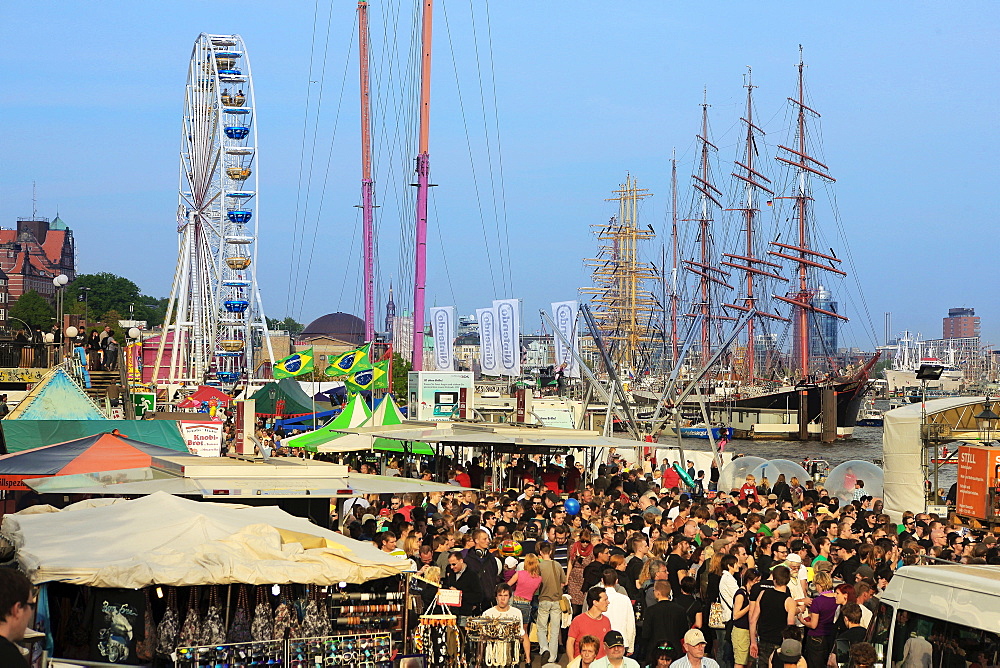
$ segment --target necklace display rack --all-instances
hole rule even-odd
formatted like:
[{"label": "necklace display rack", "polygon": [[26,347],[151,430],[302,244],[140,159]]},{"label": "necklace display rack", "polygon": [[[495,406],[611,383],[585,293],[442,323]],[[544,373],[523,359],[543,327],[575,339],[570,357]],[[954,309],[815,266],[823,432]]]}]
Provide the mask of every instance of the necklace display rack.
[{"label": "necklace display rack", "polygon": [[462,632],[458,625],[456,616],[448,614],[427,614],[420,617],[414,635],[414,643],[417,651],[427,656],[427,668],[468,668],[465,658],[465,652],[461,651],[463,643]]},{"label": "necklace display rack", "polygon": [[516,621],[484,617],[476,617],[467,619],[465,627],[465,654],[470,668],[494,668],[515,666],[520,663],[522,646],[521,623]]}]

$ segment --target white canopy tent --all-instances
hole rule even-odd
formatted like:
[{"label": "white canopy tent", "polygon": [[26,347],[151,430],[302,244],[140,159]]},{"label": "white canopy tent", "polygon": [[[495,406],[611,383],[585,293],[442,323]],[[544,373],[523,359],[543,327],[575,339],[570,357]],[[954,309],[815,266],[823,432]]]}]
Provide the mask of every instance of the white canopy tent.
[{"label": "white canopy tent", "polygon": [[59,510],[47,505],[4,516],[1,533],[16,548],[18,562],[34,583],[57,581],[80,585],[134,589],[157,584],[179,586],[214,584],[284,584],[291,583],[333,585],[342,582],[356,583],[399,574],[412,568],[411,561],[381,552],[369,543],[356,541],[274,508],[197,502],[158,492],[136,500],[87,501]]},{"label": "white canopy tent", "polygon": [[[923,511],[925,507],[923,456],[920,430],[922,418],[921,403],[916,403],[885,412],[884,417],[883,448],[884,472],[884,509],[897,522],[904,511]],[[984,397],[951,397],[926,401],[926,415],[930,416],[954,409],[984,402]]]}]

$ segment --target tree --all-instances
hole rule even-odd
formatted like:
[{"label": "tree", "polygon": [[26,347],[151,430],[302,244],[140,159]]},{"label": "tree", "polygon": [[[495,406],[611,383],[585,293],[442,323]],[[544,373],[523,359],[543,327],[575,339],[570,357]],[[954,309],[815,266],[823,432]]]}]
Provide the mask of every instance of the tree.
[{"label": "tree", "polygon": [[[163,323],[167,300],[156,298],[141,294],[138,286],[132,280],[107,272],[93,274],[79,274],[66,288],[66,302],[71,313],[83,314],[87,311],[92,319],[114,310],[124,318],[147,321],[150,327]],[[111,325],[117,327],[117,321]]]},{"label": "tree", "polygon": [[266,318],[268,329],[272,331],[288,331],[291,336],[295,336],[303,331],[304,325],[296,321],[290,316],[286,316],[282,321],[274,318]]},{"label": "tree", "polygon": [[394,352],[392,363],[392,376],[391,389],[397,401],[400,405],[405,405],[408,400],[408,375],[412,368],[411,363],[407,361],[398,353]]},{"label": "tree", "polygon": [[[22,320],[30,326],[33,331],[49,332],[55,321],[55,312],[51,304],[35,290],[29,290],[22,294],[10,309],[9,318]],[[14,321],[14,329],[20,328],[21,324]]]}]

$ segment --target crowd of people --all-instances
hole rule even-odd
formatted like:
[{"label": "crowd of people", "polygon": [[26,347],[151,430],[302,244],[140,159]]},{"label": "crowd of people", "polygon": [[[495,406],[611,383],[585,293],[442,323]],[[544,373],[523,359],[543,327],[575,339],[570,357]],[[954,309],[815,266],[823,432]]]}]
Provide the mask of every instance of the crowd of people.
[{"label": "crowd of people", "polygon": [[[929,513],[906,513],[897,525],[882,510],[881,501],[859,492],[845,505],[817,484],[793,487],[781,477],[763,495],[752,476],[733,491],[662,485],[662,478],[632,470],[616,459],[601,466],[593,483],[580,479],[571,491],[530,479],[504,492],[459,491],[348,499],[339,523],[355,539],[373,541],[380,549],[411,559],[419,576],[462,593],[461,604],[451,610],[460,616],[484,614],[522,620],[526,660],[538,655],[547,668],[569,664],[570,668],[647,667],[704,668],[870,666],[875,662],[873,646],[865,642],[878,599],[898,567],[930,559],[966,563],[1000,563],[1000,548],[992,534],[976,535]],[[452,482],[470,487],[469,464],[449,468]]]}]

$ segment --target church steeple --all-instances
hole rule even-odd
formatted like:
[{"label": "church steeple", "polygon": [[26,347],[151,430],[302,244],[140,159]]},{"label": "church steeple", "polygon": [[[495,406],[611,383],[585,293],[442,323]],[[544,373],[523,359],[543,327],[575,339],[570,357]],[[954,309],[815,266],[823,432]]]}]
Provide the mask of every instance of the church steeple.
[{"label": "church steeple", "polygon": [[386,317],[385,324],[386,338],[390,343],[393,339],[393,324],[396,313],[396,309],[393,297],[393,290],[392,283],[390,283],[389,294],[388,301],[386,305]]}]

